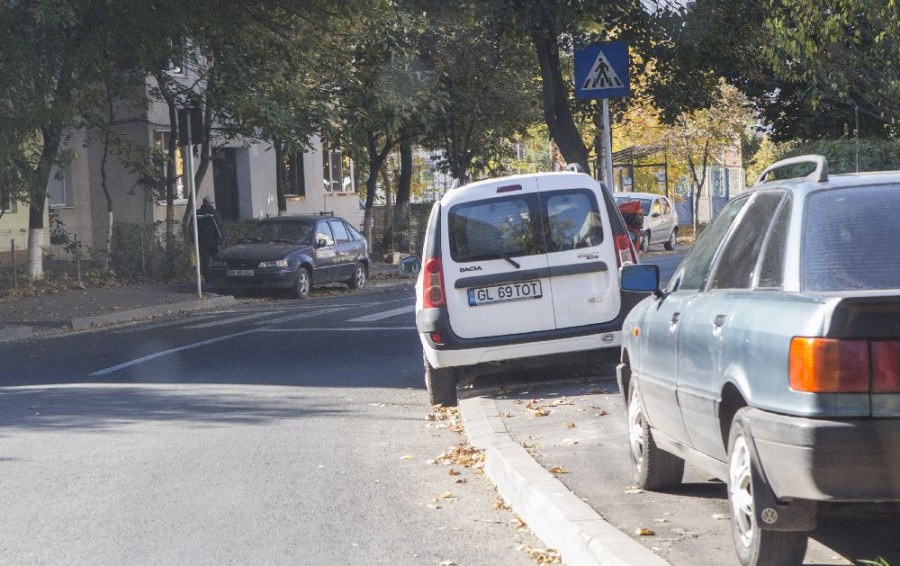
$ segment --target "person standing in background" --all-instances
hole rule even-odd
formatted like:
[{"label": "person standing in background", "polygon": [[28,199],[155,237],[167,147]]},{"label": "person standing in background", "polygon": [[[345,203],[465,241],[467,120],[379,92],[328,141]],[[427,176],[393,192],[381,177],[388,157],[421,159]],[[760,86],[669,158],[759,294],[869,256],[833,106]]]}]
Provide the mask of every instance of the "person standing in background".
[{"label": "person standing in background", "polygon": [[202,201],[202,205],[197,211],[198,244],[199,248],[200,264],[202,276],[206,281],[209,264],[211,260],[218,252],[219,245],[224,238],[223,222],[218,212],[214,207],[214,203],[209,196],[205,196]]}]

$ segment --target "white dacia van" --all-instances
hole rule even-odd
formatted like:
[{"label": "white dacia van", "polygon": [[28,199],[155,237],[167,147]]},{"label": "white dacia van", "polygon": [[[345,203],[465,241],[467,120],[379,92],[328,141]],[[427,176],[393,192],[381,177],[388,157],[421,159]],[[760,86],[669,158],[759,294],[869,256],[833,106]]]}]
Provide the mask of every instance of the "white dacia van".
[{"label": "white dacia van", "polygon": [[449,191],[432,209],[425,235],[422,266],[416,285],[416,322],[424,352],[425,381],[432,404],[456,405],[458,381],[462,378],[523,365],[557,364],[561,353],[570,361],[573,353],[590,354],[620,347],[623,318],[644,295],[620,292],[619,269],[623,263],[638,261],[627,230],[611,194],[598,182],[584,173],[562,172],[513,176],[477,182]]}]

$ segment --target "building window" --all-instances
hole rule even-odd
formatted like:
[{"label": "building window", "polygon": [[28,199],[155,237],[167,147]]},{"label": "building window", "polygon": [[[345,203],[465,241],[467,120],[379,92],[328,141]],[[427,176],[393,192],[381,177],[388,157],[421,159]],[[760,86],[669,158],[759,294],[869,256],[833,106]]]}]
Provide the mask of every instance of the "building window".
[{"label": "building window", "polygon": [[4,186],[0,183],[0,212],[4,212],[16,213],[16,203],[11,197],[8,187]]},{"label": "building window", "polygon": [[48,204],[52,207],[64,207],[73,205],[73,201],[71,191],[71,177],[69,167],[65,167],[61,169],[58,165],[54,164],[47,184]]},{"label": "building window", "polygon": [[185,50],[185,40],[181,38],[169,42],[171,53],[171,57],[166,60],[163,70],[169,74],[175,76],[186,77]]},{"label": "building window", "polygon": [[323,150],[323,175],[325,190],[328,192],[346,192],[351,193],[355,192],[355,186],[352,160],[337,150]]},{"label": "building window", "polygon": [[296,152],[291,154],[286,161],[286,172],[285,195],[295,197],[306,197],[304,158],[303,152]]},{"label": "building window", "polygon": [[[163,158],[160,174],[161,178],[161,196],[165,199],[165,185],[169,172],[169,168],[173,165],[168,158],[168,145],[172,132],[161,130],[154,131],[154,146]],[[176,180],[175,187],[175,199],[184,199],[183,168],[183,164],[181,148],[176,145],[175,154],[175,164],[174,162]]]}]

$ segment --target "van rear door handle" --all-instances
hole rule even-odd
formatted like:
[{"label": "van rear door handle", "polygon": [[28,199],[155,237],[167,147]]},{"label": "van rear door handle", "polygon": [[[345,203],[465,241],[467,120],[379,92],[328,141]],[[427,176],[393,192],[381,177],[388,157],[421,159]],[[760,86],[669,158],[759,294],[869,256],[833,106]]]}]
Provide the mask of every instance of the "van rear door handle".
[{"label": "van rear door handle", "polygon": [[723,314],[720,314],[715,317],[714,322],[714,326],[718,328],[722,327],[723,326],[725,322],[727,317]]},{"label": "van rear door handle", "polygon": [[679,320],[680,316],[680,312],[674,312],[670,320],[671,324],[677,324]]}]

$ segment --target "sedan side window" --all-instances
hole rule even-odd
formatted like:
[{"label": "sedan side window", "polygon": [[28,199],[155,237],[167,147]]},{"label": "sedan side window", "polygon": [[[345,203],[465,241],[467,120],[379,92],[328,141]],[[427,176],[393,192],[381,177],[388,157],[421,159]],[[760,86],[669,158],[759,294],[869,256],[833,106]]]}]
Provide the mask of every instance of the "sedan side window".
[{"label": "sedan side window", "polygon": [[696,290],[701,288],[706,280],[716,251],[731,225],[733,221],[748,201],[747,197],[739,197],[727,204],[697,240],[679,267],[669,286],[669,290],[691,289]]},{"label": "sedan side window", "polygon": [[316,229],[316,240],[317,246],[321,239],[325,241],[325,246],[332,246],[335,244],[333,236],[330,228],[327,222],[319,222]]},{"label": "sedan side window", "polygon": [[333,220],[329,221],[334,237],[336,243],[340,245],[350,242],[350,236],[347,231],[345,227],[343,222],[339,220]]},{"label": "sedan side window", "polygon": [[780,192],[773,193],[760,193],[747,208],[739,223],[732,232],[722,251],[709,288],[726,289],[749,289],[752,283],[757,262],[771,220],[784,195]]}]

